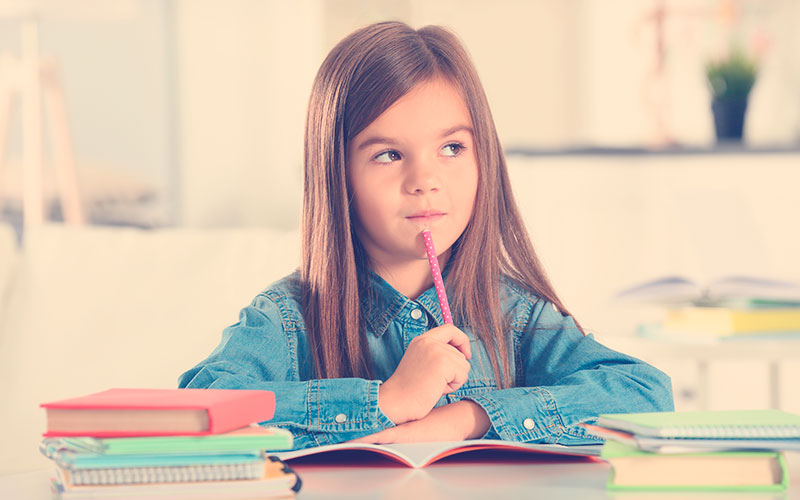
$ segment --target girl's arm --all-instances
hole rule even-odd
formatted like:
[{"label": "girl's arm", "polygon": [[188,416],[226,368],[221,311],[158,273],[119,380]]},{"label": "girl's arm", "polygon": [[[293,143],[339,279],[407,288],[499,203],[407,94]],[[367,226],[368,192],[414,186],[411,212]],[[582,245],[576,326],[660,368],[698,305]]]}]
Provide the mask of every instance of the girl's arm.
[{"label": "girl's arm", "polygon": [[592,335],[583,336],[570,316],[562,316],[550,303],[540,300],[533,304],[528,325],[518,340],[518,357],[523,379],[520,387],[493,391],[465,398],[479,404],[485,411],[492,425],[485,436],[515,441],[578,444],[599,441],[576,425],[582,422],[594,422],[599,414],[674,410],[670,378],[647,363],[605,347],[594,340]]},{"label": "girl's arm", "polygon": [[274,418],[263,423],[289,429],[294,435],[295,449],[341,442],[394,426],[393,422],[378,408],[378,389],[380,381],[355,378],[311,380],[301,380],[298,358],[303,360],[306,348],[299,343],[296,323],[270,298],[260,295],[250,305],[241,311],[239,322],[225,329],[220,343],[207,358],[179,377],[179,388],[215,388],[272,390],[277,398]]}]

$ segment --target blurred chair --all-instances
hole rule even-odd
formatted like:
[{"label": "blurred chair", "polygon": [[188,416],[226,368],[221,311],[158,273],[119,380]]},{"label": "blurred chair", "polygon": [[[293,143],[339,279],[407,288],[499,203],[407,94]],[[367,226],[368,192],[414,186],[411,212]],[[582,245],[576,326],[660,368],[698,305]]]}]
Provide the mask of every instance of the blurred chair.
[{"label": "blurred chair", "polygon": [[40,225],[47,217],[45,209],[44,128],[48,127],[54,168],[58,187],[58,194],[64,222],[79,225],[86,223],[86,206],[81,197],[73,152],[63,89],[60,80],[58,66],[54,58],[41,55],[39,44],[39,26],[41,20],[95,20],[104,21],[132,17],[138,8],[136,0],[116,0],[112,2],[100,2],[89,0],[72,0],[68,2],[49,0],[3,0],[0,4],[0,19],[6,19],[19,24],[20,40],[19,56],[12,53],[0,53],[0,210],[8,195],[3,192],[4,178],[7,173],[6,145],[14,98],[18,94],[21,105],[22,161],[22,207],[25,226]]},{"label": "blurred chair", "polygon": [[41,224],[44,220],[43,157],[43,137],[44,125],[49,127],[52,146],[53,162],[58,180],[63,217],[66,223],[84,224],[86,219],[80,197],[62,86],[60,82],[55,59],[40,56],[39,48],[38,18],[30,12],[20,19],[20,33],[21,49],[19,58],[9,53],[0,54],[0,209],[3,202],[2,181],[8,128],[11,120],[11,105],[16,94],[20,95],[22,122],[23,199],[24,226]]}]

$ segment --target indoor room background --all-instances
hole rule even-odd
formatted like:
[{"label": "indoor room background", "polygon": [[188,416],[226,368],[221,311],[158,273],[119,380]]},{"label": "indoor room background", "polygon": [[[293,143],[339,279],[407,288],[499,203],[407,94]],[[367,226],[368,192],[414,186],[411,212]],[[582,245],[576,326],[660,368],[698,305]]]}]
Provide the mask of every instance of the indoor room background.
[{"label": "indoor room background", "polygon": [[[315,72],[334,43],[358,27],[380,20],[402,20],[416,28],[435,23],[451,27],[465,43],[482,79],[505,151],[515,194],[533,243],[563,301],[584,327],[602,342],[652,362],[672,376],[677,409],[780,408],[800,413],[800,393],[790,381],[800,379],[800,333],[744,339],[650,337],[641,333],[664,314],[664,307],[615,299],[620,290],[663,276],[683,276],[703,285],[726,275],[800,282],[800,0],[375,0],[182,0],[46,1],[0,0],[0,380],[6,380],[4,418],[36,435],[41,401],[110,386],[174,386],[178,375],[213,349],[222,331],[257,292],[298,265],[304,113]],[[747,95],[741,137],[718,138],[708,67],[738,55],[753,62],[755,84]],[[0,456],[0,471],[18,469],[36,461],[35,443],[28,457]],[[36,88],[26,79],[33,67],[40,77]],[[41,96],[40,113],[26,111]]]}]

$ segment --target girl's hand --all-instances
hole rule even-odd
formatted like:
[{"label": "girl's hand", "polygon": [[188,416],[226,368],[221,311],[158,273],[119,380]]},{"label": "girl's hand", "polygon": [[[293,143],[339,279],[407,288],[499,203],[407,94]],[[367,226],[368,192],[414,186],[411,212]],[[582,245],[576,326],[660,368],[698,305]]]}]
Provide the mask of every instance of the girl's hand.
[{"label": "girl's hand", "polygon": [[467,379],[470,368],[471,349],[467,335],[451,324],[446,324],[429,331],[413,339],[392,376],[379,387],[379,406],[386,416],[396,424],[400,424],[425,417],[431,410],[441,396],[457,390]]},{"label": "girl's hand", "polygon": [[350,442],[384,444],[407,442],[443,441],[455,441],[479,438],[486,434],[491,424],[485,411],[476,403],[470,400],[462,400],[457,402],[438,407],[430,411],[426,417],[390,428],[371,435],[356,439]]}]

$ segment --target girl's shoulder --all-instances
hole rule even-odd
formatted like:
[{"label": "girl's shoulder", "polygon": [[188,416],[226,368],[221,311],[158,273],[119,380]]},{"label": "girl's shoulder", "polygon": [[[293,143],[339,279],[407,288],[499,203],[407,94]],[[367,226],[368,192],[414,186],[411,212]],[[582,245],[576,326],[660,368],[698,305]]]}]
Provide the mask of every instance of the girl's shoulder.
[{"label": "girl's shoulder", "polygon": [[533,305],[542,300],[532,288],[506,275],[503,275],[500,284],[500,288],[501,298],[509,301],[526,305]]},{"label": "girl's shoulder", "polygon": [[253,301],[253,305],[261,309],[277,309],[284,319],[291,319],[296,321],[302,318],[302,309],[301,304],[302,290],[299,271],[296,271],[274,282],[260,292]]},{"label": "girl's shoulder", "polygon": [[549,300],[540,296],[528,286],[512,278],[504,276],[501,287],[501,299],[505,306],[506,313],[512,322],[512,326],[516,325],[520,331],[530,326],[540,329],[560,331],[566,318],[574,322],[573,318],[567,314],[563,313]]},{"label": "girl's shoulder", "polygon": [[301,283],[299,270],[295,270],[294,272],[272,283],[260,292],[260,295],[275,297],[279,296],[283,297],[299,299],[301,295]]},{"label": "girl's shoulder", "polygon": [[521,331],[529,322],[534,321],[542,307],[546,301],[538,296],[532,288],[508,276],[504,275],[501,279],[500,286],[500,295],[502,308],[506,317],[514,328]]}]

